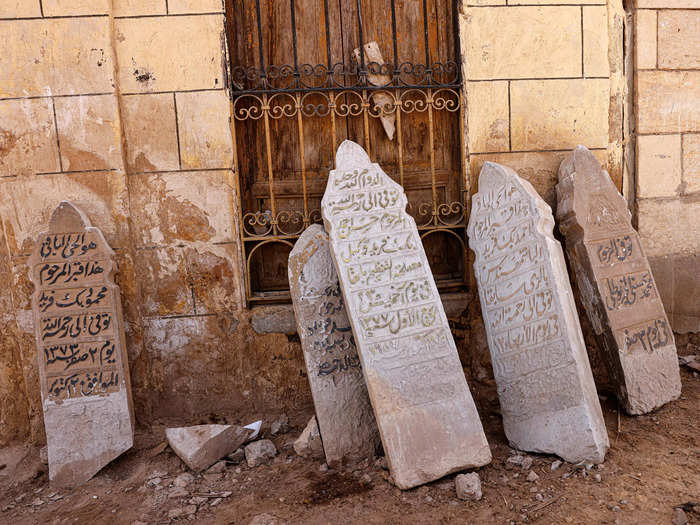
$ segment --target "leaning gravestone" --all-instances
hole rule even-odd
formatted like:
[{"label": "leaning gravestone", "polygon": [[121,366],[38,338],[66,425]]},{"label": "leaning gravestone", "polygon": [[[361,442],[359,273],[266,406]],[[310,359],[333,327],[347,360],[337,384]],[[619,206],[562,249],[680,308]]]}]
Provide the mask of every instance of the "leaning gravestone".
[{"label": "leaning gravestone", "polygon": [[328,236],[320,225],[314,224],[305,230],[290,253],[288,269],[291,294],[322,441],[328,466],[335,467],[346,461],[352,462],[372,457],[380,438],[367,392],[351,327],[345,309],[336,272],[331,258]]},{"label": "leaning gravestone", "polygon": [[406,489],[434,480],[452,472],[487,464],[492,458],[477,411],[467,385],[443,308],[414,220],[405,211],[407,200],[402,188],[388,177],[377,164],[373,164],[360,146],[346,139],[336,153],[336,169],[331,171],[322,204],[322,211],[349,318],[352,326],[366,382],[393,480],[399,488]]},{"label": "leaning gravestone", "polygon": [[33,309],[44,418],[48,448],[49,478],[54,485],[75,486],[87,481],[104,466],[133,445],[134,422],[119,289],[113,279],[115,268],[114,254],[99,229],[92,227],[87,217],[70,203],[63,201],[53,213],[48,232],[40,235],[29,261],[30,276],[34,284]]},{"label": "leaning gravestone", "polygon": [[470,246],[476,255],[474,267],[503,418],[505,433],[513,447],[523,450],[556,454],[570,462],[588,461],[602,462],[609,443],[582,335],[560,243],[552,237],[554,222],[550,208],[529,183],[521,178],[511,169],[488,161],[483,167],[479,177],[479,192],[473,197],[468,229]]},{"label": "leaning gravestone", "polygon": [[680,396],[681,388],[678,361],[674,338],[638,235],[630,223],[631,215],[623,198],[591,152],[583,146],[578,146],[560,166],[557,190],[559,228],[566,238],[566,247],[582,300],[612,377],[616,384],[618,397],[629,414],[644,414]]}]

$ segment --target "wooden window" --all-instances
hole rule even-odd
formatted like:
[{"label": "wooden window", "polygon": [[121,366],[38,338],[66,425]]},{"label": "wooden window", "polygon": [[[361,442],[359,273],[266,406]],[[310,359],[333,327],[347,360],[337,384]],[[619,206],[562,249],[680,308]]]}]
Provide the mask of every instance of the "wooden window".
[{"label": "wooden window", "polygon": [[227,0],[227,27],[231,65],[233,126],[241,211],[240,224],[245,262],[246,293],[249,302],[288,302],[287,257],[296,239],[310,223],[321,222],[320,203],[337,146],[346,138],[362,144],[376,163],[405,188],[409,201],[408,211],[416,219],[439,289],[460,289],[466,285],[466,203],[467,195],[461,78],[457,22],[457,0]]}]

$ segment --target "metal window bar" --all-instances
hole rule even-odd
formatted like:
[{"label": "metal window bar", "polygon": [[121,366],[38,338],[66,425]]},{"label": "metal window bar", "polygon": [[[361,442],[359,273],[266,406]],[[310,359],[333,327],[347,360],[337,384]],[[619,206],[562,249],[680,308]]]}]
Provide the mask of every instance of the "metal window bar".
[{"label": "metal window bar", "polygon": [[[459,52],[457,0],[450,0],[452,17],[447,24],[455,55],[452,60],[431,61],[430,31],[440,29],[430,26],[428,0],[414,0],[421,3],[424,63],[399,60],[396,0],[390,0],[392,59],[381,63],[365,61],[365,52],[359,52],[359,62],[333,61],[329,1],[323,1],[326,64],[299,63],[296,4],[306,0],[289,0],[289,10],[293,64],[266,64],[261,0],[254,0],[254,8],[258,65],[231,64],[232,125],[235,167],[239,178],[239,222],[245,260],[246,297],[249,302],[288,302],[289,289],[282,285],[270,290],[256,284],[251,265],[258,258],[264,258],[265,249],[275,245],[284,247],[283,259],[306,227],[321,220],[320,208],[310,207],[310,196],[320,201],[326,177],[310,191],[307,181],[307,159],[305,155],[305,140],[328,141],[327,136],[309,136],[304,125],[314,118],[330,119],[331,158],[339,144],[338,129],[344,120],[348,128],[350,119],[361,119],[364,146],[372,159],[371,127],[379,126],[381,116],[395,116],[396,172],[384,169],[406,189],[404,128],[406,119],[416,115],[427,115],[430,185],[430,201],[412,201],[410,194],[408,211],[414,216],[423,241],[435,233],[442,233],[456,243],[461,261],[460,275],[437,280],[440,289],[464,288],[468,282],[466,242],[466,231],[468,188],[464,131],[464,106]],[[280,209],[277,185],[286,177],[275,177],[271,125],[284,120],[296,122],[301,182],[301,209]],[[439,196],[435,143],[435,113],[449,114],[458,134],[457,198],[450,201],[446,194]],[[253,185],[238,160],[249,152],[238,152],[240,132],[252,134],[242,126],[261,123],[264,133],[264,157],[266,165],[267,196],[252,196],[245,206],[242,192]],[[363,51],[365,43],[362,0],[356,0],[356,25],[359,41],[355,47]],[[381,104],[372,102],[378,93],[384,94]],[[380,78],[388,78],[384,84],[376,85]],[[232,48],[229,53],[232,62],[236,55]],[[281,278],[286,284],[286,265]],[[332,167],[335,159],[330,158],[326,164]],[[340,19],[343,27],[351,21]],[[229,13],[239,17],[243,13]]]}]

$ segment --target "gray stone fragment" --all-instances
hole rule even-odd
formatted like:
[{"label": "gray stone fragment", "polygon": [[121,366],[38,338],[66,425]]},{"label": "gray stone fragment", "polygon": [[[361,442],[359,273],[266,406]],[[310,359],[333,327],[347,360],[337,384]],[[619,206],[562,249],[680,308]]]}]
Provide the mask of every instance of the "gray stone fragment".
[{"label": "gray stone fragment", "polygon": [[219,461],[213,465],[206,470],[204,474],[219,474],[225,471],[226,469],[226,462],[224,461]]},{"label": "gray stone fragment", "polygon": [[245,453],[243,448],[238,448],[237,450],[227,456],[227,459],[234,465],[240,464],[241,462],[245,460]]},{"label": "gray stone fragment", "polygon": [[294,443],[293,448],[298,455],[304,457],[323,457],[323,446],[316,418],[314,415],[309,421],[304,430]]},{"label": "gray stone fragment", "polygon": [[266,463],[273,459],[277,453],[276,448],[272,441],[266,439],[262,439],[246,445],[245,450],[245,455],[247,463],[249,467],[255,467]]},{"label": "gray stone fragment", "polygon": [[535,471],[530,471],[527,477],[527,480],[531,482],[537,481],[539,479],[539,475],[534,472]]},{"label": "gray stone fragment", "polygon": [[270,433],[274,436],[278,434],[283,434],[287,432],[289,428],[288,424],[289,422],[288,418],[286,414],[282,414],[272,423]]},{"label": "gray stone fragment", "polygon": [[482,493],[481,484],[479,476],[476,472],[465,474],[460,474],[455,477],[455,488],[457,497],[462,500],[473,501],[479,501],[482,497]]},{"label": "gray stone fragment", "polygon": [[679,508],[675,508],[673,511],[671,523],[674,525],[688,525],[689,521],[683,509]]},{"label": "gray stone fragment", "polygon": [[174,486],[183,488],[189,485],[194,480],[194,476],[188,472],[184,472],[176,477],[173,482]]},{"label": "gray stone fragment", "polygon": [[232,425],[201,425],[197,426],[165,429],[169,445],[178,456],[186,463],[188,467],[197,472],[204,470],[223,457],[231,453],[242,445],[249,435],[250,431],[241,427]]}]

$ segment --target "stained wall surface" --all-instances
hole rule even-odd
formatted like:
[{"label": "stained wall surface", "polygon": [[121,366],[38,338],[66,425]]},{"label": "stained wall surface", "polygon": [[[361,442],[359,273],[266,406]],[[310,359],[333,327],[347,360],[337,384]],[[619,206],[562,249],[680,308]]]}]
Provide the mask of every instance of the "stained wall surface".
[{"label": "stained wall surface", "polygon": [[[221,0],[12,0],[0,4],[0,445],[15,439],[41,443],[44,439],[26,262],[34,242],[60,200],[72,200],[102,230],[117,255],[137,423],[165,417],[191,424],[210,414],[246,414],[311,406],[310,392],[290,306],[245,308],[236,191],[226,73],[224,14]],[[593,149],[635,206],[639,228],[674,329],[700,331],[696,284],[699,216],[700,87],[697,0],[639,0],[633,14],[636,33],[633,89],[626,90],[622,38],[625,15],[620,0],[464,0],[460,13],[460,34],[467,101],[466,133],[472,193],[483,161],[492,160],[514,167],[552,205],[559,161],[578,142]],[[467,294],[467,300],[446,306],[464,366],[478,377],[488,373],[488,353],[475,294]],[[626,117],[637,126],[636,163],[623,170],[624,147],[634,135],[623,132]],[[633,98],[634,115],[625,114],[625,96]]]}]

